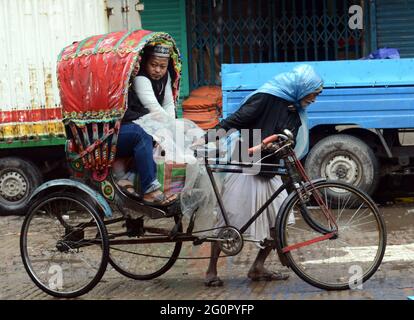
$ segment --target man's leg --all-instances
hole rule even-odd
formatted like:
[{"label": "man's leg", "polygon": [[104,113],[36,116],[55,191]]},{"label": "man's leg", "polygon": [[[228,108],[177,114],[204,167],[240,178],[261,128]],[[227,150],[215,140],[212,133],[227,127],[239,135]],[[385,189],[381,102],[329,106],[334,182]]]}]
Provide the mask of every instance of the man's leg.
[{"label": "man's leg", "polygon": [[153,142],[152,137],[145,132],[140,126],[136,125],[135,134],[135,145],[133,151],[134,153],[135,167],[140,177],[141,189],[142,193],[145,193],[149,189],[156,179],[156,166],[155,162],[153,158]]},{"label": "man's leg", "polygon": [[271,247],[265,247],[264,249],[260,249],[256,257],[256,258],[251,267],[248,274],[249,278],[252,276],[256,276],[262,274],[267,271],[264,266],[264,263],[266,259],[270,253],[272,249]]},{"label": "man's leg", "polygon": [[[157,174],[156,164],[153,158],[153,141],[151,136],[149,135],[137,124],[122,124],[118,142],[118,156],[129,156],[133,155],[134,159],[134,170],[140,175],[141,194],[144,194],[144,200],[149,202],[161,204],[169,204],[177,198],[177,195],[172,195],[166,199],[163,193],[159,190],[161,185],[156,178]],[[129,180],[123,180],[117,183],[122,186],[126,184],[130,184]]]},{"label": "man's leg", "polygon": [[212,241],[211,246],[211,255],[209,264],[208,268],[206,272],[205,283],[206,286],[221,286],[223,285],[223,281],[217,276],[217,265],[219,256],[221,251],[217,243]]},{"label": "man's leg", "polygon": [[[117,157],[129,157],[133,158],[134,156],[133,150],[135,146],[135,143],[138,138],[136,135],[136,131],[135,124],[130,123],[128,124],[122,124],[120,130],[118,138],[117,147]],[[125,188],[128,193],[137,195],[134,185],[134,177],[136,173],[135,160],[134,163],[129,170],[121,179],[116,182],[121,187]]]},{"label": "man's leg", "polygon": [[133,147],[134,149],[133,139],[130,138],[135,135],[134,131],[134,124],[122,124],[120,128],[117,144],[117,152],[116,156],[119,157],[132,157],[133,155]]},{"label": "man's leg", "polygon": [[144,192],[149,188],[156,178],[156,165],[153,159],[153,155],[152,150],[153,150],[152,137],[149,135],[138,125],[131,123],[129,124],[123,124],[120,131],[117,146],[117,156],[123,157],[132,156],[134,157],[134,170],[140,175],[141,187],[141,191]]},{"label": "man's leg", "polygon": [[269,246],[262,249],[260,249],[257,256],[250,269],[248,273],[249,278],[254,281],[262,281],[281,280],[285,280],[289,278],[289,275],[278,272],[274,272],[267,269],[264,266],[265,261],[269,255],[273,248]]}]

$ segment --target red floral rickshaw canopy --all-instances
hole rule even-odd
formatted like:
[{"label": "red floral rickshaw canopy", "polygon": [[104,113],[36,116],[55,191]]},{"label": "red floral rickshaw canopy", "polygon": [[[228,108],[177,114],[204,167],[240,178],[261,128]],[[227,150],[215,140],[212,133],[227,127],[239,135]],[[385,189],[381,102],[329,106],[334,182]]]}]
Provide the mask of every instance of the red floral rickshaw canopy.
[{"label": "red floral rickshaw canopy", "polygon": [[102,122],[118,119],[122,117],[126,108],[130,78],[138,73],[143,52],[143,48],[148,45],[166,44],[172,47],[172,73],[173,96],[177,102],[181,72],[181,63],[180,54],[174,40],[169,34],[161,32],[153,32],[145,30],[130,30],[108,33],[108,34],[92,36],[64,48],[58,57],[57,74],[64,120],[77,123]]}]

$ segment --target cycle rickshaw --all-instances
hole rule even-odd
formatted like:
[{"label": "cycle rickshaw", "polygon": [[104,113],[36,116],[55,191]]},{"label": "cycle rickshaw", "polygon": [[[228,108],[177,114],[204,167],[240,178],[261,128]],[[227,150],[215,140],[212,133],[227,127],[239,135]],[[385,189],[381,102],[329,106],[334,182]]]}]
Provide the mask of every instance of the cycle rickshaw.
[{"label": "cycle rickshaw", "polygon": [[[178,98],[181,64],[179,52],[173,39],[167,33],[133,30],[93,36],[64,48],[58,59],[57,73],[67,135],[66,151],[68,163],[72,171],[72,178],[47,181],[35,191],[31,199],[31,206],[22,226],[20,246],[24,266],[30,277],[40,289],[53,296],[70,298],[85,294],[100,281],[109,263],[122,274],[133,279],[144,280],[156,278],[170,269],[178,258],[183,242],[190,241],[195,244],[217,241],[223,253],[228,256],[236,255],[242,250],[244,241],[243,234],[254,221],[285,188],[292,190],[284,202],[277,217],[273,239],[262,243],[275,249],[283,265],[290,267],[301,278],[314,286],[328,290],[343,290],[368,280],[377,270],[385,253],[386,239],[385,224],[375,204],[368,195],[348,184],[323,180],[310,181],[293,150],[293,137],[288,131],[265,139],[254,151],[264,145],[274,154],[278,154],[283,164],[271,164],[232,162],[230,166],[205,157],[204,164],[226,224],[213,237],[202,237],[193,232],[195,213],[184,232],[179,201],[167,206],[148,206],[124,193],[117,185],[113,174],[116,152],[117,137],[126,102],[130,77],[138,72],[143,49],[146,45],[166,42],[173,47],[171,70],[174,98]],[[230,226],[226,217],[226,210],[212,172],[240,173],[258,165],[278,167],[279,174],[286,177],[286,181],[250,219],[240,229]],[[119,217],[112,215],[116,211],[121,213]]]}]

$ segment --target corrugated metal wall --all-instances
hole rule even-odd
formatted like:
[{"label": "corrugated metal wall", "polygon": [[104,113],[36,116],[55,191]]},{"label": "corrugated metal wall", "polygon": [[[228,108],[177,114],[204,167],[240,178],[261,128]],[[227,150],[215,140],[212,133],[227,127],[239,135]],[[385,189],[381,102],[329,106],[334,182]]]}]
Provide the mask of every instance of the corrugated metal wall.
[{"label": "corrugated metal wall", "polygon": [[188,69],[187,52],[186,16],[185,15],[185,0],[145,0],[144,3],[145,7],[141,14],[142,27],[145,29],[155,31],[163,31],[169,33],[175,40],[183,58],[183,66],[180,96],[183,97],[189,95]]},{"label": "corrugated metal wall", "polygon": [[376,17],[377,39],[377,48],[388,47],[398,48],[400,51],[401,57],[405,58],[410,57],[414,57],[414,0],[376,0]]},{"label": "corrugated metal wall", "polygon": [[[108,29],[105,0],[0,0],[0,124],[30,120],[25,118],[37,114],[44,117],[48,112],[43,112],[58,107],[60,102],[56,76],[56,65],[57,55],[63,47],[76,40],[82,39],[92,34],[106,33]],[[49,112],[48,118],[56,116],[57,112]],[[16,113],[16,109],[26,111]],[[32,119],[34,123],[40,119]],[[36,109],[40,112],[31,112]]]},{"label": "corrugated metal wall", "polygon": [[127,29],[140,29],[142,28],[140,16],[139,12],[142,5],[138,3],[138,0],[105,0],[108,7],[109,21],[109,32],[117,31]]}]

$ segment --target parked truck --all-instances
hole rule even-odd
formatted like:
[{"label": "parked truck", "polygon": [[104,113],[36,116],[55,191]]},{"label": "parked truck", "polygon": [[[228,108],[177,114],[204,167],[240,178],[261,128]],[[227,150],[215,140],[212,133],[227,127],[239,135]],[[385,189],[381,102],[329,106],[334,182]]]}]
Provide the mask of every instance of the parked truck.
[{"label": "parked truck", "polygon": [[42,1],[34,0],[19,1],[11,0],[2,0],[0,8],[0,170],[0,214],[24,214],[28,204],[28,199],[32,192],[42,181],[55,176],[65,176],[65,154],[64,145],[66,140],[63,126],[61,121],[62,117],[56,74],[56,62],[60,50],[68,44],[91,35],[105,33],[130,27],[141,27],[137,10],[143,10],[132,0],[46,0]]},{"label": "parked truck", "polygon": [[279,73],[292,70],[297,64],[306,63],[312,65],[320,76],[324,79],[324,90],[315,103],[308,107],[308,122],[310,138],[310,149],[305,161],[306,169],[312,178],[323,177],[335,180],[339,179],[358,186],[370,194],[374,193],[381,177],[389,175],[414,175],[414,59],[383,59],[381,60],[363,60],[341,61],[276,63],[244,64],[228,64],[222,66],[223,116],[225,118],[238,109],[241,101],[245,96]]}]

